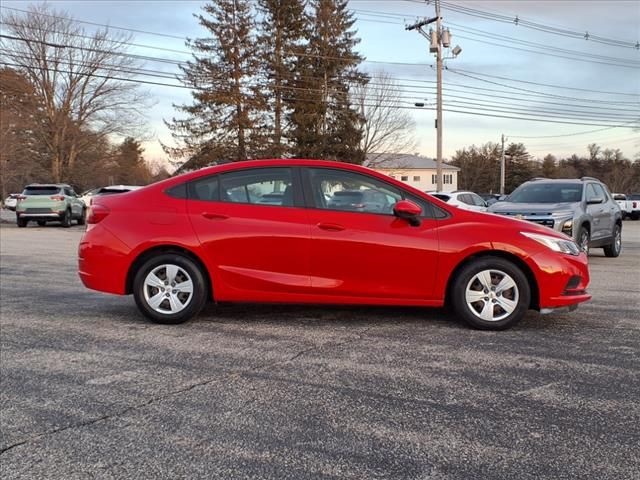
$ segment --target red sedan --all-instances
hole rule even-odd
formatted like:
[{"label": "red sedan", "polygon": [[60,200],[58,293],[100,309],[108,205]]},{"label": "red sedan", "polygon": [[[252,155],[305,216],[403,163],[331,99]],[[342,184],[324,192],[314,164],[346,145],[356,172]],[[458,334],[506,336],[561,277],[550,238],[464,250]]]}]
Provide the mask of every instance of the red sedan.
[{"label": "red sedan", "polygon": [[208,300],[231,302],[264,302],[436,306],[450,305],[461,319],[479,329],[503,329],[514,325],[530,308],[546,313],[559,308],[573,308],[591,297],[585,292],[589,279],[587,257],[569,237],[533,223],[455,208],[387,176],[362,167],[335,162],[304,160],[264,160],[226,164],[189,173],[122,195],[95,198],[91,209],[87,230],[79,246],[79,274],[84,284],[91,289],[117,294],[133,294],[140,311],[154,322],[169,324],[185,322],[199,313]]}]

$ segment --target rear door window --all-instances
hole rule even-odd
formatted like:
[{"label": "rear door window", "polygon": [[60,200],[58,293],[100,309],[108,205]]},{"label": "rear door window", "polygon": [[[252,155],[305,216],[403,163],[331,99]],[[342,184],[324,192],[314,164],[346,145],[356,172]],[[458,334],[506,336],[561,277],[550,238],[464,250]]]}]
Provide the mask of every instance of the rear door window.
[{"label": "rear door window", "polygon": [[294,203],[292,168],[261,168],[231,172],[220,174],[219,189],[220,200],[224,202],[293,207]]}]

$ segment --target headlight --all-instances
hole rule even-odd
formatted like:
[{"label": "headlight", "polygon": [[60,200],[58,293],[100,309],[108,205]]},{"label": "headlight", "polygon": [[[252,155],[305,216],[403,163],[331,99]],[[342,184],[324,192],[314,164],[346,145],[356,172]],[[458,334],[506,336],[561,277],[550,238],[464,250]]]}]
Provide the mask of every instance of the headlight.
[{"label": "headlight", "polygon": [[569,236],[572,236],[573,228],[573,220],[571,219],[565,221],[562,226],[562,232]]},{"label": "headlight", "polygon": [[538,242],[557,252],[568,254],[576,256],[580,254],[581,250],[575,242],[571,240],[560,239],[558,238],[542,234],[526,232],[521,232],[521,234]]}]

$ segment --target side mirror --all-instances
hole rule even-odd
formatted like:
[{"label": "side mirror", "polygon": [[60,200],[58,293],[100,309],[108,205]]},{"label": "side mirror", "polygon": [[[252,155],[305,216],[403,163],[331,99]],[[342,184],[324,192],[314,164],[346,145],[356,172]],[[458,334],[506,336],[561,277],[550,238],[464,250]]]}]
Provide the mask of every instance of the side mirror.
[{"label": "side mirror", "polygon": [[418,205],[411,201],[407,200],[399,200],[394,206],[393,212],[396,217],[403,219],[408,221],[410,225],[416,227],[421,225],[420,213],[422,213],[422,209]]},{"label": "side mirror", "polygon": [[589,200],[587,200],[587,205],[598,204],[600,204],[604,202],[604,199],[601,197],[596,197]]}]

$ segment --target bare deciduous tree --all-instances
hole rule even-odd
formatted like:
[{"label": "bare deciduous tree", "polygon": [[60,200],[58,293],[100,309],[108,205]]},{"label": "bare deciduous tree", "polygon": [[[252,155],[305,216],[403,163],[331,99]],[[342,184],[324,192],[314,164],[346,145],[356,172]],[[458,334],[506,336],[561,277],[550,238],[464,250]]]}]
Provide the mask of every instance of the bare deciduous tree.
[{"label": "bare deciduous tree", "polygon": [[407,111],[397,108],[398,101],[402,94],[402,90],[397,83],[388,73],[382,71],[373,74],[368,84],[356,84],[353,89],[353,100],[361,115],[364,119],[363,134],[360,146],[365,155],[367,166],[376,166],[379,160],[385,158],[388,154],[407,153],[414,151],[416,146],[415,131],[415,122]]},{"label": "bare deciduous tree", "polygon": [[[53,10],[46,4],[31,6],[27,14],[2,13],[3,35],[0,41],[2,62],[15,69],[30,82],[38,98],[43,118],[42,127],[32,133],[46,146],[50,161],[51,177],[58,182],[67,178],[80,154],[91,146],[87,140],[121,134],[130,134],[142,125],[143,112],[148,105],[146,94],[139,92],[137,84],[129,81],[140,66],[137,58],[126,54],[130,36],[103,29],[87,32],[76,24],[68,14]],[[90,130],[94,135],[88,136],[82,133]]]}]

